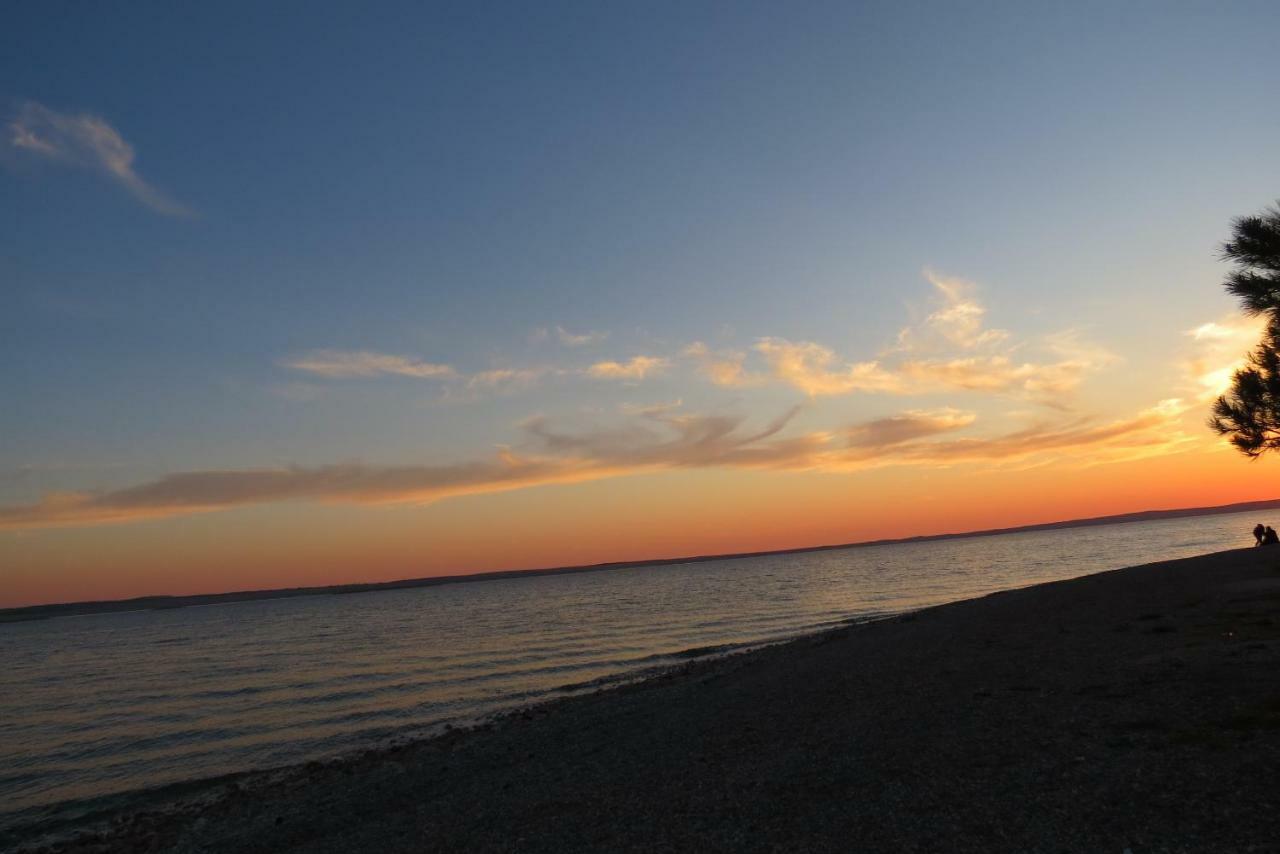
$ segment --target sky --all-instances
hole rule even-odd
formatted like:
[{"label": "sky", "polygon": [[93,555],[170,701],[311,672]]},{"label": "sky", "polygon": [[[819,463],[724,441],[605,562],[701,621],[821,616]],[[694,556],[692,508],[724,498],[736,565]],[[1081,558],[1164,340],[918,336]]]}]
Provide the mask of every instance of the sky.
[{"label": "sky", "polygon": [[1280,77],[1280,8],[1272,3],[849,3],[243,4],[12,2],[0,11],[0,606],[296,586],[802,546],[1005,526],[1130,511],[1280,497],[1275,463],[1244,460],[1205,427],[1209,404],[1259,333],[1221,288],[1230,221],[1280,198],[1280,114],[1270,108]]}]

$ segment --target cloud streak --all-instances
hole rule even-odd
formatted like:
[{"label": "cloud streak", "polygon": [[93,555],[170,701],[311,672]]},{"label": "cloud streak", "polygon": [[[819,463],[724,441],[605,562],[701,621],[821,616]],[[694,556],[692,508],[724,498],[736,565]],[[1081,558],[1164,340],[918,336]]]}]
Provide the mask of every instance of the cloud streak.
[{"label": "cloud streak", "polygon": [[11,150],[36,158],[99,172],[122,186],[139,201],[156,212],[170,216],[189,216],[192,212],[141,177],[135,169],[135,150],[116,129],[101,118],[87,113],[75,114],[61,113],[34,102],[26,102],[20,106],[8,124],[8,144]]},{"label": "cloud streak", "polygon": [[856,468],[871,465],[922,465],[943,466],[970,463],[1033,463],[1038,465],[1066,461],[1082,462],[1090,465],[1136,459],[1173,452],[1196,440],[1181,429],[1178,417],[1188,409],[1182,401],[1170,398],[1129,418],[1099,424],[1089,418],[1073,418],[1062,423],[1040,422],[1024,428],[991,437],[962,437],[937,441],[917,441],[909,437],[913,431],[930,436],[966,427],[965,413],[919,413],[902,423],[895,423],[882,430],[886,439],[878,443],[866,441],[866,433],[849,432],[849,447],[841,459]]},{"label": "cloud streak", "polygon": [[775,439],[794,413],[789,413],[754,432],[739,431],[743,418],[687,415],[654,412],[628,428],[575,434],[557,431],[543,418],[530,419],[523,427],[530,446],[524,453],[502,447],[493,459],[438,466],[375,466],[363,464],[181,472],[128,488],[96,494],[72,493],[52,494],[32,505],[0,508],[0,529],[82,526],[141,521],[267,503],[298,500],[358,504],[420,503],[468,494],[497,492],[555,483],[572,483],[666,468],[715,466],[760,467],[784,465],[806,454],[814,439]]},{"label": "cloud streak", "polygon": [[1133,417],[1105,423],[1077,417],[1060,423],[1040,422],[1012,432],[985,437],[952,435],[973,427],[974,414],[953,409],[915,410],[853,425],[842,431],[784,435],[799,410],[789,410],[762,427],[750,430],[740,416],[679,413],[668,406],[650,408],[618,426],[574,432],[557,429],[544,417],[531,418],[522,425],[525,441],[519,450],[501,448],[492,459],[443,465],[378,466],[362,464],[180,472],[127,488],[99,493],[54,493],[33,504],[0,508],[0,530],[82,526],[132,522],[284,501],[334,502],[363,505],[428,502],[459,496],[608,478],[670,469],[727,468],[790,471],[843,472],[890,466],[1098,464],[1174,452],[1190,441],[1177,424],[1186,407],[1177,401],[1166,401]]},{"label": "cloud streak", "polygon": [[913,410],[896,415],[868,421],[849,428],[846,433],[848,447],[852,449],[871,449],[880,452],[893,447],[961,429],[973,423],[976,417],[973,413],[950,408],[929,411]]},{"label": "cloud streak", "polygon": [[614,361],[600,361],[589,366],[586,370],[587,375],[597,379],[638,381],[655,374],[661,373],[671,366],[667,358],[638,355],[624,362]]},{"label": "cloud streak", "polygon": [[285,367],[331,379],[391,375],[425,379],[448,379],[457,375],[450,365],[426,362],[413,357],[364,351],[316,350],[303,355],[286,360],[280,363]]}]

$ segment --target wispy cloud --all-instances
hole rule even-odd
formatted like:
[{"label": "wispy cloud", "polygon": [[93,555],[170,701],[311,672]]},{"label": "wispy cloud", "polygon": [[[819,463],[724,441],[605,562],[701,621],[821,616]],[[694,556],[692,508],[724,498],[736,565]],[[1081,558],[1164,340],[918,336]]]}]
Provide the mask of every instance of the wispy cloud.
[{"label": "wispy cloud", "polygon": [[13,151],[49,161],[91,169],[107,176],[128,190],[133,196],[156,212],[171,216],[189,216],[191,211],[142,178],[134,168],[135,150],[116,129],[101,118],[88,113],[72,114],[58,112],[35,102],[22,103],[8,124],[8,145]]},{"label": "wispy cloud", "polygon": [[1205,323],[1185,333],[1191,341],[1190,353],[1183,361],[1182,368],[1186,390],[1202,402],[1213,400],[1229,389],[1235,372],[1244,366],[1248,352],[1258,344],[1267,322],[1266,316],[1251,317],[1232,315],[1218,321]]},{"label": "wispy cloud", "polygon": [[529,336],[530,343],[539,343],[544,342],[554,337],[563,347],[575,348],[601,342],[608,338],[608,331],[589,331],[582,333],[573,333],[562,326],[558,325],[552,328],[542,327],[535,328]]},{"label": "wispy cloud", "polygon": [[328,378],[371,377],[381,375],[394,375],[425,379],[448,379],[457,375],[450,365],[426,362],[413,357],[364,351],[317,350],[306,354],[282,361],[284,367]]},{"label": "wispy cloud", "polygon": [[655,468],[728,466],[733,467],[788,467],[805,452],[826,441],[824,434],[815,434],[791,438],[776,438],[799,410],[794,407],[756,431],[740,431],[745,420],[742,416],[690,414],[659,411],[647,412],[641,420],[629,422],[621,427],[574,433],[554,430],[544,417],[529,418],[522,426],[540,445],[542,451],[583,460],[590,460],[610,470],[647,470]]},{"label": "wispy cloud", "polygon": [[856,430],[850,432],[850,446],[843,459],[854,467],[897,465],[952,465],[968,463],[1031,463],[1037,465],[1070,461],[1090,465],[1136,459],[1170,453],[1196,441],[1181,429],[1179,418],[1187,406],[1179,399],[1170,399],[1128,418],[1102,423],[1086,417],[1074,417],[1062,422],[1043,421],[1018,430],[990,437],[965,437],[936,441],[901,441],[900,435],[914,431],[929,435],[966,427],[963,416],[950,421],[925,414],[881,430],[886,442],[867,442],[867,434]]},{"label": "wispy cloud", "polygon": [[914,361],[902,363],[897,372],[912,382],[903,389],[919,392],[952,389],[997,393],[1012,393],[1052,405],[1058,405],[1061,396],[1076,389],[1092,366],[1073,361],[1042,363],[1027,362],[1017,363],[1005,356],[990,356],[937,361]]},{"label": "wispy cloud", "polygon": [[812,396],[833,396],[860,392],[905,395],[957,390],[1018,395],[1056,406],[1061,396],[1076,389],[1087,374],[1097,368],[1098,363],[1088,363],[1072,359],[1049,362],[1016,362],[1004,355],[962,357],[946,360],[911,360],[888,364],[878,361],[848,363],[839,359],[831,349],[813,342],[791,342],[780,339],[762,339],[754,348],[766,358],[773,376]]},{"label": "wispy cloud", "polygon": [[477,400],[485,393],[507,394],[531,388],[547,375],[567,373],[563,370],[545,366],[521,367],[497,367],[470,373],[460,373],[450,364],[427,362],[417,357],[369,351],[319,349],[281,360],[279,364],[283,367],[328,379],[369,378],[396,376],[437,381],[445,384],[443,393],[446,399],[457,402]]},{"label": "wispy cloud", "polygon": [[586,370],[587,375],[598,379],[635,381],[665,371],[671,364],[668,358],[638,355],[624,362],[614,361],[600,361],[589,366]]},{"label": "wispy cloud", "polygon": [[997,345],[1011,337],[1007,330],[985,328],[986,307],[977,300],[978,285],[968,280],[943,274],[926,267],[922,274],[934,287],[937,304],[922,323],[902,329],[898,336],[898,349],[909,350],[936,349],[942,344],[966,350]]},{"label": "wispy cloud", "polygon": [[[765,373],[750,371],[745,354],[715,355],[697,341],[684,352],[700,361],[702,372],[720,385],[743,385],[767,377],[790,385],[813,397],[866,393],[908,395],[953,390],[1006,394],[1057,407],[1089,375],[1116,361],[1114,354],[1084,339],[1078,331],[1068,330],[1049,335],[1034,343],[1016,342],[1009,331],[984,327],[986,309],[978,302],[974,283],[926,270],[925,274],[935,289],[935,306],[921,323],[901,329],[894,345],[873,359],[848,360],[821,343],[770,337],[760,338],[752,348],[767,364]],[[1036,351],[1041,358],[1026,358],[1026,351]]]},{"label": "wispy cloud", "polygon": [[891,447],[962,429],[973,423],[976,417],[973,413],[949,408],[928,411],[912,410],[896,415],[863,422],[848,429],[846,435],[849,448],[884,450]]},{"label": "wispy cloud", "polygon": [[188,471],[111,492],[48,494],[38,503],[0,508],[0,529],[79,526],[132,522],[281,501],[341,502],[354,504],[423,503],[461,495],[498,492],[549,484],[563,484],[677,468],[740,468],[791,471],[846,472],[889,466],[1100,464],[1174,452],[1193,440],[1178,427],[1185,405],[1173,399],[1129,418],[1102,423],[1076,416],[1060,422],[1043,421],[1015,431],[989,436],[939,438],[974,427],[973,414],[953,409],[911,411],[850,426],[842,431],[784,435],[798,410],[792,409],[753,431],[740,416],[681,413],[669,407],[654,407],[619,425],[576,432],[557,429],[544,417],[529,418],[522,426],[526,441],[516,450],[505,446],[492,459],[435,466],[378,466],[358,464],[260,469]]},{"label": "wispy cloud", "polygon": [[590,331],[578,334],[572,333],[561,326],[555,326],[555,333],[558,340],[565,347],[579,347],[603,341],[609,336],[607,332]]},{"label": "wispy cloud", "polygon": [[689,344],[682,353],[696,362],[700,371],[716,385],[735,387],[758,385],[767,381],[768,377],[763,374],[748,372],[745,367],[747,353],[743,351],[731,350],[712,351],[705,343],[699,341]]},{"label": "wispy cloud", "polygon": [[473,390],[485,389],[490,390],[502,391],[530,387],[549,371],[539,368],[496,368],[475,373],[467,377],[467,387]]},{"label": "wispy cloud", "polygon": [[843,363],[830,348],[813,342],[793,342],[778,338],[763,338],[753,348],[763,355],[769,365],[773,376],[812,396],[841,395],[853,392],[902,392],[904,388],[902,378],[885,369],[876,361]]}]

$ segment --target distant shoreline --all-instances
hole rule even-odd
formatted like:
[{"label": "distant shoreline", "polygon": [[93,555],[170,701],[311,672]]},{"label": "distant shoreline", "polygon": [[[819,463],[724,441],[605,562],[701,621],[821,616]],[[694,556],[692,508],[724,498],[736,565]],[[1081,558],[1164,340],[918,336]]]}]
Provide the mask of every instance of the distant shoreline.
[{"label": "distant shoreline", "polygon": [[1126,523],[1280,509],[1280,498],[1215,506],[1144,511],[999,528],[771,550],[620,561],[556,567],[503,570],[477,573],[435,576],[380,582],[183,595],[157,595],[118,600],[104,600],[25,606],[0,610],[0,624],[31,621],[62,617],[149,610],[160,610],[306,596],[338,595],[428,587],[451,584],[625,569],[646,566],[661,566],[904,544]]}]

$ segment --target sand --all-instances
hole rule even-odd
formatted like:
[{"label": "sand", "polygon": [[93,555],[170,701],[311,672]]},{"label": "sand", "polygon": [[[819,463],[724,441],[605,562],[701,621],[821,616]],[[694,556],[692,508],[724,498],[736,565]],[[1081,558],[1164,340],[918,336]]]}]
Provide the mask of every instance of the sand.
[{"label": "sand", "polygon": [[1251,549],[1143,566],[984,597],[833,631],[726,659],[693,663],[646,682],[541,705],[469,731],[334,762],[249,774],[166,792],[48,850],[222,852],[581,851],[1208,852],[1280,851],[1280,549]]}]

